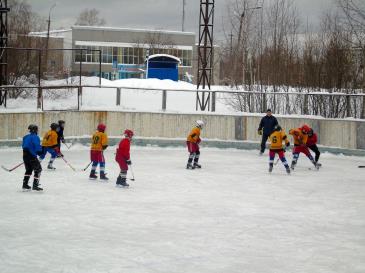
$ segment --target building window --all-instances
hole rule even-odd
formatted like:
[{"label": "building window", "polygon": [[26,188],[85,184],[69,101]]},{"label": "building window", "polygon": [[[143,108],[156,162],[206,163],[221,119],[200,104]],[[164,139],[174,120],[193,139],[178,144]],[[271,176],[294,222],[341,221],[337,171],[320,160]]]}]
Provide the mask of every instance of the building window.
[{"label": "building window", "polygon": [[[81,55],[81,50],[76,50],[74,54],[75,58],[75,62],[99,63],[99,52],[94,50],[101,50],[101,63],[111,64],[115,61],[120,64],[136,64],[134,65],[144,64],[147,50],[143,48],[135,47],[137,48],[129,47],[109,47],[87,46],[76,46],[75,49],[83,49]],[[181,60],[181,66],[192,66],[192,50],[187,50],[172,48],[151,48],[149,51],[149,55],[160,54],[168,54],[177,57]]]}]

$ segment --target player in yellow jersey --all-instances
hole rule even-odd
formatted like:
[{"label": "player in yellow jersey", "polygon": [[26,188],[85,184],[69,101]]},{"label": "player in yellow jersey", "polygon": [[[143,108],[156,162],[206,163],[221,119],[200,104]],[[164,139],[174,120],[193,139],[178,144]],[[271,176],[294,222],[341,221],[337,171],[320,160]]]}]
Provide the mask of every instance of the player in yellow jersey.
[{"label": "player in yellow jersey", "polygon": [[59,153],[58,144],[58,136],[57,132],[58,124],[54,123],[52,123],[50,127],[51,127],[51,131],[50,129],[44,136],[42,142],[43,153],[40,157],[41,162],[45,157],[47,153],[51,153],[51,157],[47,168],[53,170],[55,170],[54,166],[53,168],[53,163]]},{"label": "player in yellow jersey", "polygon": [[97,128],[97,131],[93,134],[92,139],[91,147],[90,156],[92,163],[92,167],[89,178],[91,179],[95,179],[97,178],[96,173],[97,166],[100,165],[100,179],[103,180],[108,180],[108,179],[105,174],[105,159],[103,153],[103,152],[108,146],[108,138],[105,132],[106,127],[107,126],[103,124],[99,124]]},{"label": "player in yellow jersey", "polygon": [[312,163],[315,167],[318,170],[319,166],[314,159],[309,150],[307,146],[308,134],[309,133],[311,128],[307,125],[305,123],[302,127],[294,129],[292,129],[288,132],[293,136],[294,141],[293,158],[291,165],[291,169],[294,170],[295,167],[300,153],[304,153],[307,157]]},{"label": "player in yellow jersey", "polygon": [[201,142],[200,135],[202,129],[204,125],[204,121],[198,120],[196,122],[196,126],[192,129],[187,138],[186,144],[189,152],[189,156],[188,161],[186,168],[189,169],[201,168],[201,165],[199,164],[198,163],[200,155],[199,143]]},{"label": "player in yellow jersey", "polygon": [[285,157],[285,150],[282,143],[284,142],[287,147],[291,146],[285,133],[279,125],[275,125],[274,130],[270,135],[269,137],[270,143],[269,158],[269,172],[271,173],[273,169],[274,162],[275,156],[277,153],[285,168],[287,173],[290,174],[290,169],[287,161]]}]

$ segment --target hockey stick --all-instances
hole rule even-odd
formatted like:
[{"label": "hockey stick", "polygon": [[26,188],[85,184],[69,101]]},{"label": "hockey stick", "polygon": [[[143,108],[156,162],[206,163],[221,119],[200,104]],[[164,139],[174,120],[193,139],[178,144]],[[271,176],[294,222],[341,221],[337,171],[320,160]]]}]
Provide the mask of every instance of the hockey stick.
[{"label": "hockey stick", "polygon": [[90,161],[86,167],[82,169],[82,171],[86,171],[89,167],[91,165],[92,161]]},{"label": "hockey stick", "polygon": [[130,178],[131,181],[135,181],[135,179],[133,169],[131,165],[130,164],[131,175],[132,173],[132,178]]},{"label": "hockey stick", "polygon": [[365,168],[365,165],[361,165],[359,166],[357,167],[359,168]]},{"label": "hockey stick", "polygon": [[67,145],[65,141],[63,144],[67,147],[68,151],[71,147],[72,145],[72,142],[70,146]]},{"label": "hockey stick", "polygon": [[74,167],[69,163],[68,162],[63,156],[61,157],[66,164],[74,171],[76,171]]},{"label": "hockey stick", "polygon": [[5,170],[6,171],[11,172],[24,164],[24,162],[20,163],[12,168],[10,169],[7,168],[2,165],[1,168]]},{"label": "hockey stick", "polygon": [[280,159],[279,157],[275,162],[274,165],[277,165]]}]

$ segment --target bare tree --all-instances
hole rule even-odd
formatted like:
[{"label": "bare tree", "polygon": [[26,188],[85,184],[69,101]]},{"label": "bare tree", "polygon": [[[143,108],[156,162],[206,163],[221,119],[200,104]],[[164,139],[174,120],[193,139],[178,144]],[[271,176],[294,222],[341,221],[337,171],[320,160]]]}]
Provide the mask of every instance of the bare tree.
[{"label": "bare tree", "polygon": [[95,8],[91,9],[85,9],[79,14],[75,23],[76,25],[85,26],[102,26],[106,24],[106,22],[104,18],[100,18],[99,15],[100,12],[96,9]]},{"label": "bare tree", "polygon": [[[40,38],[33,37],[29,34],[34,31],[39,31],[45,28],[46,21],[33,11],[31,5],[25,0],[10,0],[8,3],[11,11],[8,15],[9,47],[22,48],[33,48],[42,47],[42,42]],[[37,78],[36,76],[38,69],[38,52],[34,51],[16,50],[11,49],[7,50],[8,60],[9,84],[18,86],[23,85],[28,85],[37,82]],[[15,90],[9,92],[9,97],[15,98],[26,92],[24,89]]]}]

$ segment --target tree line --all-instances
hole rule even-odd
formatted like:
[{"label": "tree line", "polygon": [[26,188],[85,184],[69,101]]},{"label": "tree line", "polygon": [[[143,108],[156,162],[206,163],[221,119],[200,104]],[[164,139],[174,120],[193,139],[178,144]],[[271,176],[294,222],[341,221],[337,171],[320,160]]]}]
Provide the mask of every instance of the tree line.
[{"label": "tree line", "polygon": [[[364,93],[365,83],[365,2],[358,0],[336,0],[336,9],[324,12],[320,19],[320,26],[315,29],[311,28],[310,22],[302,21],[293,0],[278,0],[269,2],[252,0],[235,0],[228,5],[227,9],[230,20],[225,26],[226,40],[222,46],[221,59],[221,78],[223,83],[241,89],[256,91],[265,91],[270,93],[295,91],[300,92],[337,92],[349,94]],[[235,95],[229,102],[236,110],[245,111],[263,111],[268,104],[273,108],[281,109],[283,113],[318,114],[328,117],[337,117],[348,116],[364,117],[364,106],[362,98],[321,96],[313,97],[311,107],[315,107],[311,113],[307,111],[303,105],[308,105],[308,96],[291,97],[287,96],[257,96],[253,99],[243,95]]]}]

